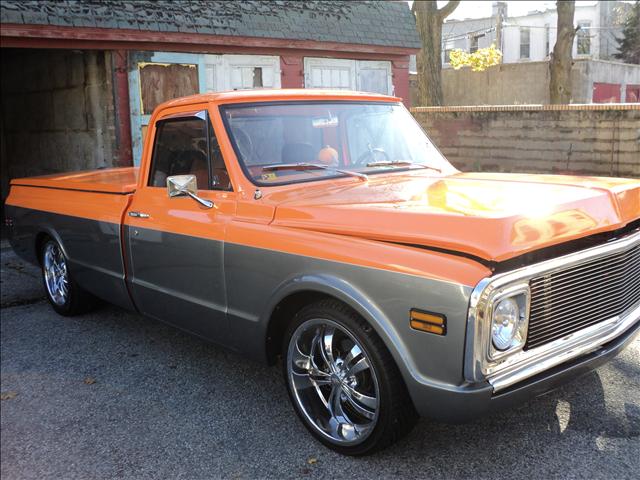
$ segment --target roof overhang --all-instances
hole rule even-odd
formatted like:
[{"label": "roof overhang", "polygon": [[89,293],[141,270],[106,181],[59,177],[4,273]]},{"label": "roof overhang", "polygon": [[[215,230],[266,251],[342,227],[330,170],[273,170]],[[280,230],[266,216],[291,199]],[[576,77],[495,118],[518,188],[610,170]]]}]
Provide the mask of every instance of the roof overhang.
[{"label": "roof overhang", "polygon": [[0,31],[0,48],[46,48],[71,49],[128,50],[175,51],[229,53],[240,53],[259,50],[263,54],[282,54],[283,50],[293,53],[316,53],[330,51],[334,57],[343,57],[354,53],[364,56],[404,56],[414,54],[420,49],[404,47],[317,41],[313,40],[293,40],[277,38],[266,38],[174,32],[143,31],[139,30],[84,27],[70,27],[47,25],[2,24]]}]

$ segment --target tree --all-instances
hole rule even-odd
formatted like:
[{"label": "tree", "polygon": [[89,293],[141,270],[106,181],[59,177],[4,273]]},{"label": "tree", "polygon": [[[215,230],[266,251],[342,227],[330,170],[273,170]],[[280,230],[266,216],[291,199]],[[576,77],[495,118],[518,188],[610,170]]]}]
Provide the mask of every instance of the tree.
[{"label": "tree", "polygon": [[574,26],[575,1],[566,1],[560,0],[556,2],[557,8],[557,39],[551,56],[550,65],[550,102],[553,104],[565,104],[570,103],[572,97],[571,90],[571,71],[573,63],[572,54],[573,42],[577,30]]},{"label": "tree", "polygon": [[636,0],[624,24],[621,38],[617,38],[619,53],[613,55],[614,57],[621,60],[626,63],[640,64],[640,1]]},{"label": "tree", "polygon": [[450,1],[438,10],[436,1],[414,1],[412,9],[416,17],[416,23],[423,46],[417,56],[418,84],[418,100],[421,105],[441,106],[443,102],[441,79],[442,60],[441,56],[442,36],[442,25],[445,19],[458,7],[459,1]]}]

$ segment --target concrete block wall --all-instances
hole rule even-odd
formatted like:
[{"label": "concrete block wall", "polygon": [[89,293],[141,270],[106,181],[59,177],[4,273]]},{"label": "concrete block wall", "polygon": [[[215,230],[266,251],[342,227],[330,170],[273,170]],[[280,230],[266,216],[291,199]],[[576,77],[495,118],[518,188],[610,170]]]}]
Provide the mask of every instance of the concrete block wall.
[{"label": "concrete block wall", "polygon": [[[446,67],[442,72],[442,81],[444,105],[487,105],[550,104],[549,89],[549,65],[547,61],[537,62],[507,63],[491,67],[482,72],[473,72],[469,67],[458,70]],[[572,103],[590,103],[593,99],[594,83],[610,83],[619,84],[621,92],[620,99],[625,102],[626,85],[640,85],[640,66],[615,62],[586,59],[575,59],[572,70]],[[417,77],[414,73],[410,78],[410,94],[413,105],[420,105],[417,98]]]},{"label": "concrete block wall", "polygon": [[111,53],[102,51],[36,50],[22,49],[18,50],[6,49],[2,53],[1,118],[2,150],[2,199],[7,198],[9,179],[18,177],[114,166],[115,135],[114,102],[112,83]]},{"label": "concrete block wall", "polygon": [[413,114],[445,156],[458,168],[464,171],[488,171],[633,177],[640,178],[640,105],[564,105],[554,106],[517,106],[453,107],[417,107],[412,109]]}]

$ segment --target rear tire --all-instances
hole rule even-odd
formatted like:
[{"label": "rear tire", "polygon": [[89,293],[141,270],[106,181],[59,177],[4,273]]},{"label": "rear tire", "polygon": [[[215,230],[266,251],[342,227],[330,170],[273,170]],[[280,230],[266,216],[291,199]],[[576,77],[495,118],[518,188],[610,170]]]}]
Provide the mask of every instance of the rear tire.
[{"label": "rear tire", "polygon": [[371,454],[390,445],[408,433],[414,426],[418,418],[397,366],[383,342],[364,319],[341,302],[327,298],[308,306],[298,312],[286,331],[283,344],[283,371],[290,399],[300,419],[313,436],[330,449],[342,454],[356,456]]},{"label": "rear tire", "polygon": [[64,316],[72,316],[87,312],[95,306],[96,302],[95,297],[81,288],[73,278],[68,268],[68,261],[58,242],[48,237],[41,245],[40,253],[42,277],[48,301],[57,313]]}]

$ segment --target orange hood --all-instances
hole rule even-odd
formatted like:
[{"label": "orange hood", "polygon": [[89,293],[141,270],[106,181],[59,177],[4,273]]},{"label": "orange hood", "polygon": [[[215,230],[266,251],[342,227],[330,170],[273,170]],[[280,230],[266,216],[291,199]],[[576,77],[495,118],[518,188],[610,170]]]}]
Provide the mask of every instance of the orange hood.
[{"label": "orange hood", "polygon": [[640,216],[640,180],[627,179],[537,175],[465,173],[436,177],[413,173],[371,177],[367,184],[353,179],[336,181],[327,188],[327,182],[308,183],[275,193],[271,197],[277,204],[273,225],[304,229],[376,240],[419,245],[457,251],[492,261],[501,261],[538,249],[597,233],[619,229]]}]

